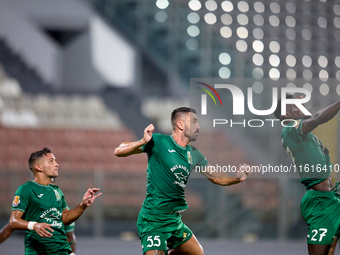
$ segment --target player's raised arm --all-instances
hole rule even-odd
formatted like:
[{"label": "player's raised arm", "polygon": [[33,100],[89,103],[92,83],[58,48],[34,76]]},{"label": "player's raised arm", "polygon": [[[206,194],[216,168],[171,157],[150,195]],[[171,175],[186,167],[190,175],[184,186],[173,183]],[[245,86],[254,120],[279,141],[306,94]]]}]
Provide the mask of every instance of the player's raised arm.
[{"label": "player's raised arm", "polygon": [[93,203],[95,199],[101,195],[103,193],[95,194],[101,189],[97,188],[89,188],[86,193],[85,193],[82,201],[75,209],[71,210],[67,208],[63,210],[62,218],[64,225],[68,225],[75,221],[80,217],[87,207],[88,207]]},{"label": "player's raised arm", "polygon": [[154,127],[153,124],[151,124],[145,128],[143,137],[141,140],[132,142],[124,142],[119,145],[115,150],[115,155],[119,157],[125,157],[130,155],[137,154],[142,152],[141,146],[145,145],[146,144],[151,140],[153,131],[154,131]]},{"label": "player's raised arm", "polygon": [[10,227],[14,230],[29,230],[37,232],[41,237],[51,237],[53,232],[52,225],[45,223],[39,223],[31,221],[29,222],[22,219],[24,212],[17,210],[13,210],[10,219]]},{"label": "player's raised arm", "polygon": [[214,167],[210,165],[206,167],[207,171],[203,172],[202,170],[201,173],[213,183],[219,185],[224,186],[228,186],[232,185],[237,184],[244,181],[248,176],[250,173],[250,169],[248,165],[244,164],[240,165],[235,177],[230,176],[222,172],[215,171]]},{"label": "player's raised arm", "polygon": [[302,131],[305,135],[306,134],[310,132],[316,128],[318,126],[329,121],[330,120],[339,112],[340,108],[340,101],[337,102],[319,111],[313,116],[303,121],[302,126]]}]

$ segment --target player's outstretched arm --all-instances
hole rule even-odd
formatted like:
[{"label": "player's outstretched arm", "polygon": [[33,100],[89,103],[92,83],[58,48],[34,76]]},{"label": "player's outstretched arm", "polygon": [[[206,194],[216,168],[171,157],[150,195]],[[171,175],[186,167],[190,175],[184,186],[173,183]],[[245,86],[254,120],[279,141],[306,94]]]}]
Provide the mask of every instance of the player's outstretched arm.
[{"label": "player's outstretched arm", "polygon": [[4,241],[12,234],[13,230],[10,226],[10,225],[8,222],[0,231],[0,243],[2,243]]},{"label": "player's outstretched arm", "polygon": [[119,157],[125,157],[130,155],[137,154],[142,152],[141,146],[145,145],[146,144],[151,140],[153,131],[154,131],[154,127],[153,124],[151,124],[145,128],[143,137],[141,140],[132,142],[124,142],[119,145],[115,150],[115,155]]},{"label": "player's outstretched arm", "polygon": [[203,172],[204,171],[200,172],[213,183],[219,185],[224,186],[228,186],[232,185],[237,184],[244,181],[248,176],[250,173],[250,168],[248,165],[244,164],[240,165],[235,177],[230,176],[222,172],[215,171],[214,167],[210,165],[207,167],[207,171]]},{"label": "player's outstretched arm", "polygon": [[93,203],[95,199],[101,195],[103,193],[95,194],[101,189],[97,188],[89,188],[86,193],[85,193],[82,201],[75,209],[71,210],[67,208],[63,210],[62,219],[64,224],[68,225],[75,221],[80,217],[87,207],[88,207]]},{"label": "player's outstretched arm", "polygon": [[14,210],[11,215],[10,220],[10,227],[14,230],[30,230],[34,231],[40,235],[38,236],[45,237],[51,237],[53,232],[52,225],[45,223],[39,223],[31,221],[29,222],[22,219],[22,217],[24,213],[22,211]]},{"label": "player's outstretched arm", "polygon": [[318,126],[329,121],[330,120],[339,112],[340,108],[340,101],[337,102],[319,111],[313,116],[311,118],[307,119],[302,122],[302,131],[305,135],[306,134],[310,132],[316,128]]}]

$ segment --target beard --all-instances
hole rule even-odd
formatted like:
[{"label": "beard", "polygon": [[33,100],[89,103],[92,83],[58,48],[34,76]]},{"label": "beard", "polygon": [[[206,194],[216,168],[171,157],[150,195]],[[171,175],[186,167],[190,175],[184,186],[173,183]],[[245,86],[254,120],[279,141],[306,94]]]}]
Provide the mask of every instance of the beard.
[{"label": "beard", "polygon": [[184,132],[185,136],[189,138],[189,141],[196,141],[198,137],[199,131],[197,130],[193,132],[190,129],[190,128],[185,127],[185,131]]},{"label": "beard", "polygon": [[192,135],[189,137],[189,141],[196,141],[197,140],[197,136],[196,135]]}]

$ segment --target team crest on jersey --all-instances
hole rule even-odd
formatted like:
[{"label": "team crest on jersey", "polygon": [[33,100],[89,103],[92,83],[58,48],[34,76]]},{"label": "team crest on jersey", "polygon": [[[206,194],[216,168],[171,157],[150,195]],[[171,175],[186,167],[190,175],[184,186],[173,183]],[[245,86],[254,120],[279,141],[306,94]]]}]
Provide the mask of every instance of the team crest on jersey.
[{"label": "team crest on jersey", "polygon": [[18,206],[20,202],[20,196],[15,196],[12,204],[14,207]]},{"label": "team crest on jersey", "polygon": [[57,190],[54,190],[56,197],[57,201],[61,200],[60,199],[60,195]]}]

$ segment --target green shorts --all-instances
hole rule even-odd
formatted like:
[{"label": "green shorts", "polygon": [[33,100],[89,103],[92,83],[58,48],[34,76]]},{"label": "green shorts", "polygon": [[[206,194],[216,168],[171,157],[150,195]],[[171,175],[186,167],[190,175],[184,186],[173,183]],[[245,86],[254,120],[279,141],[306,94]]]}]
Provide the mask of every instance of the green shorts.
[{"label": "green shorts", "polygon": [[318,244],[325,245],[330,244],[334,241],[334,237],[338,238],[340,233],[340,195],[335,192],[328,192],[322,191],[308,190],[303,197],[301,203],[300,207],[301,213],[308,227],[307,243],[312,244]]},{"label": "green shorts", "polygon": [[165,215],[151,215],[141,212],[140,211],[138,218],[137,224],[138,232],[140,238],[143,251],[143,254],[150,250],[161,250],[165,251],[167,246],[170,250],[186,242],[191,238],[193,234],[191,230],[183,223],[181,219],[181,215],[177,213]]},{"label": "green shorts", "polygon": [[61,247],[59,249],[58,244],[54,244],[58,247],[51,247],[50,245],[48,249],[46,249],[46,245],[43,245],[35,240],[33,240],[27,241],[25,237],[25,255],[67,255],[72,253],[72,251],[69,244],[66,241],[65,245],[63,242]]}]

